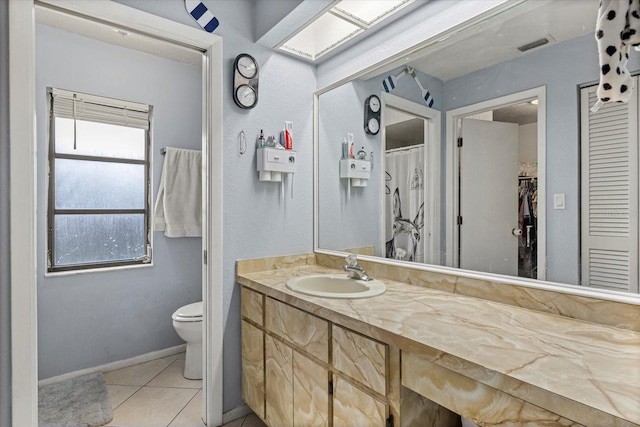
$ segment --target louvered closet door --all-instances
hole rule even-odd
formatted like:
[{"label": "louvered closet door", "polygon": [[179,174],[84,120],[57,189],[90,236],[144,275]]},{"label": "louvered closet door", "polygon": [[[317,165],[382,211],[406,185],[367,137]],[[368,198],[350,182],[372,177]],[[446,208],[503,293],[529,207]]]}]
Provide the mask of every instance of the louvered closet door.
[{"label": "louvered closet door", "polygon": [[581,158],[582,192],[581,235],[582,285],[620,291],[638,292],[638,94],[637,77],[634,83],[636,93],[628,103],[605,103],[595,114],[589,110],[597,100],[596,93],[597,85],[582,89],[581,98]]}]

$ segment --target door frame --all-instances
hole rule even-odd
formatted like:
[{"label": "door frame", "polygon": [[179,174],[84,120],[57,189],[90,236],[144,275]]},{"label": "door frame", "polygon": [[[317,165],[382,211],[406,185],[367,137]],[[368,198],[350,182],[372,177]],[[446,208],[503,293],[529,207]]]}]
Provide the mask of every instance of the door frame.
[{"label": "door frame", "polygon": [[[441,166],[439,161],[441,149],[441,112],[436,110],[389,93],[381,92],[381,133],[380,156],[380,173],[381,191],[380,204],[381,212],[385,213],[385,205],[384,188],[386,167],[385,163],[386,129],[388,117],[385,113],[386,109],[390,107],[425,120],[424,143],[424,170],[429,172],[424,177],[424,183],[429,182],[430,186],[425,185],[425,222],[423,230],[425,255],[425,264],[441,264],[440,220],[441,216],[440,202],[441,198],[440,172]],[[380,245],[384,258],[386,249],[386,219],[383,213],[380,218]],[[430,234],[431,238],[427,238]]]},{"label": "door frame", "polygon": [[[12,425],[38,427],[37,311],[36,182],[36,154],[35,49],[35,0],[9,0],[10,166],[11,300]],[[223,294],[222,277],[222,188],[223,173],[222,148],[222,113],[223,61],[221,37],[108,0],[87,2],[80,0],[38,0],[39,5],[48,6],[69,13],[195,48],[203,53],[202,72],[203,97],[202,112],[203,190],[203,250],[209,255],[202,265],[205,351],[203,379],[204,418],[207,425],[222,425],[222,391]]]},{"label": "door frame", "polygon": [[459,207],[457,201],[459,186],[457,176],[459,161],[457,142],[459,135],[458,120],[467,116],[492,110],[512,104],[525,102],[538,98],[537,123],[538,176],[538,211],[545,213],[538,216],[537,238],[538,242],[537,249],[537,280],[545,280],[546,276],[546,127],[546,85],[454,109],[446,112],[446,142],[446,153],[445,180],[446,192],[445,215],[446,231],[445,248],[446,256],[445,265],[453,267],[458,265],[458,235],[457,218],[459,214]]}]

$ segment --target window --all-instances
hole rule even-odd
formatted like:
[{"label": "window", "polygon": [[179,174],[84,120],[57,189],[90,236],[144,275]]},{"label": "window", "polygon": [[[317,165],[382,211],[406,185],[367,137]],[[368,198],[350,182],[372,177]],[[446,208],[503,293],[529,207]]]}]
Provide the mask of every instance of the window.
[{"label": "window", "polygon": [[150,228],[150,176],[149,167],[151,106],[56,89],[48,89],[50,105],[49,180],[47,272],[55,272],[149,263],[151,259]]}]

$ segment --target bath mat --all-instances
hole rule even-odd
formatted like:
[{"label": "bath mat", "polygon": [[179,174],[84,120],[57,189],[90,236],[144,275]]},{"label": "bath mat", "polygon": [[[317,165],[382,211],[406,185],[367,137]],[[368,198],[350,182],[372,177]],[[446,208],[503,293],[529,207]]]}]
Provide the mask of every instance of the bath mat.
[{"label": "bath mat", "polygon": [[45,386],[39,389],[39,403],[38,407],[40,427],[95,427],[102,426],[110,422],[113,417],[111,404],[104,379],[103,374],[90,374],[62,382]]}]

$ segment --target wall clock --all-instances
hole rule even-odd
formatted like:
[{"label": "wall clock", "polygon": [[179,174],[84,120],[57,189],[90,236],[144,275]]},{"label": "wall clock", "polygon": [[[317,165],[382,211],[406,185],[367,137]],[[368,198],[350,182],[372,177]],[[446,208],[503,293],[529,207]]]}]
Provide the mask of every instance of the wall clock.
[{"label": "wall clock", "polygon": [[379,97],[375,95],[371,95],[365,100],[364,107],[364,127],[366,132],[371,135],[375,135],[378,134],[380,127],[380,123],[381,103]]},{"label": "wall clock", "polygon": [[256,106],[258,101],[258,79],[259,69],[257,61],[250,54],[242,53],[237,56],[234,62],[233,97],[236,104],[241,108],[246,109],[250,109]]}]

